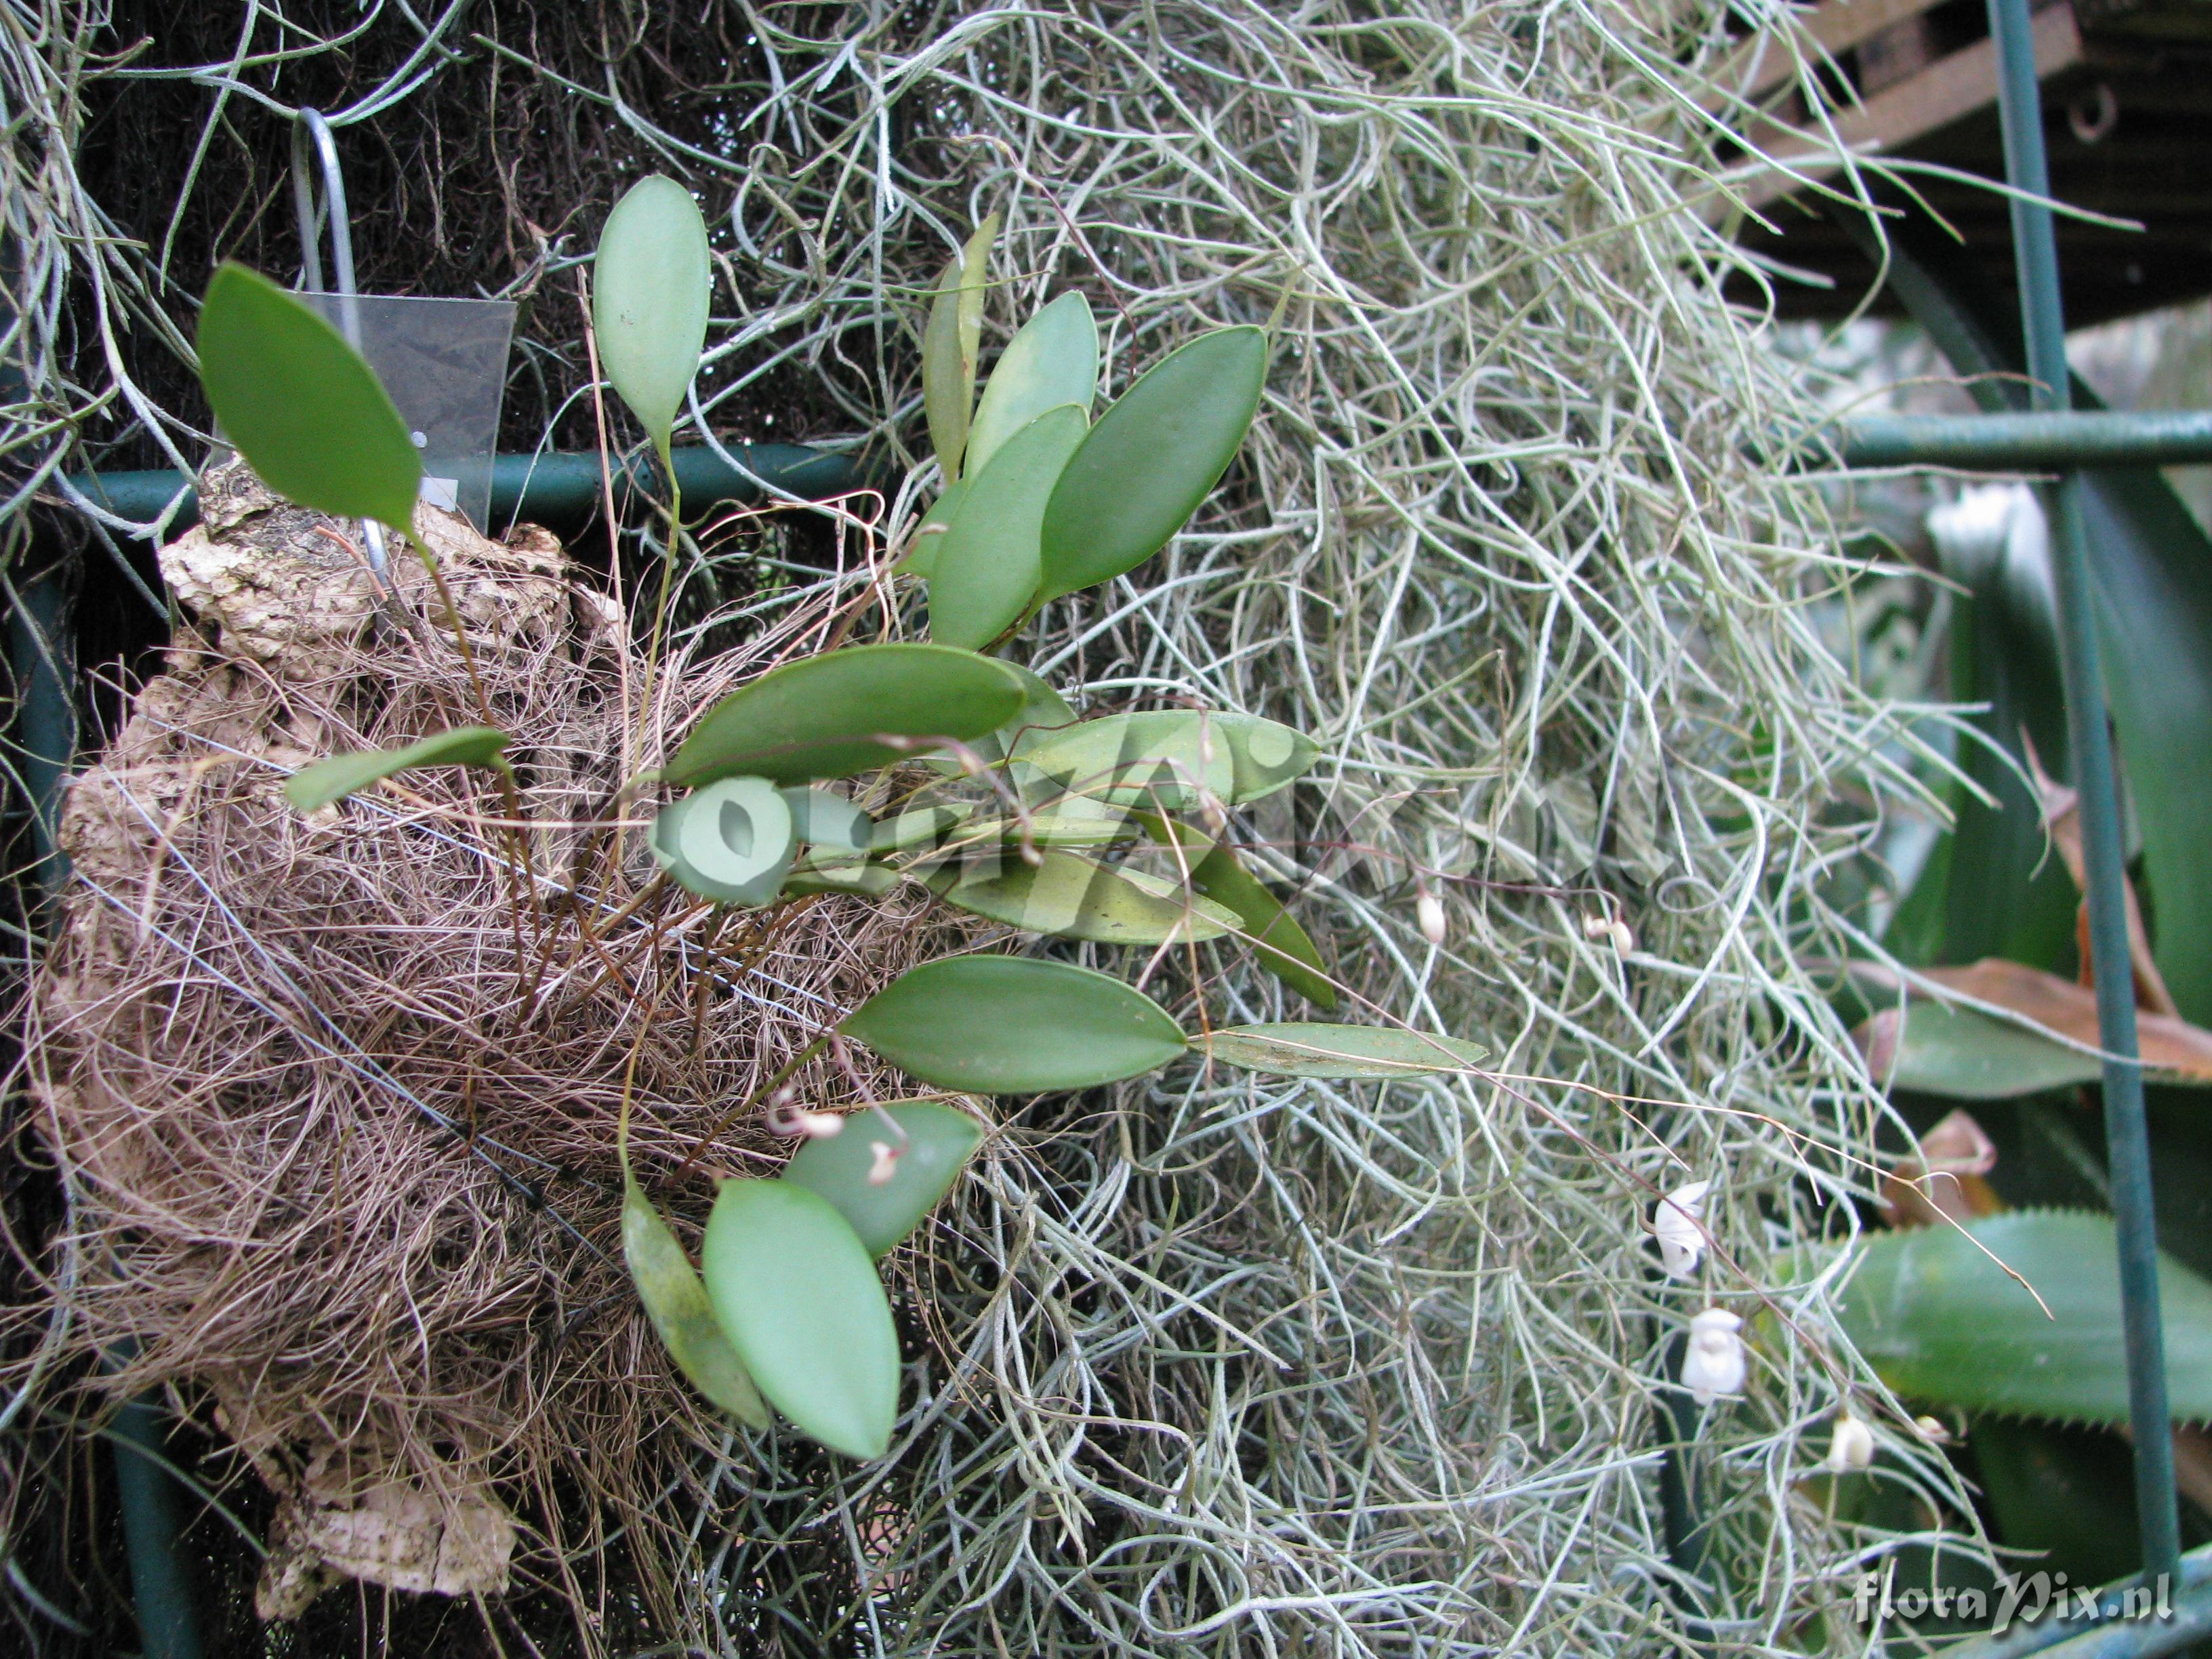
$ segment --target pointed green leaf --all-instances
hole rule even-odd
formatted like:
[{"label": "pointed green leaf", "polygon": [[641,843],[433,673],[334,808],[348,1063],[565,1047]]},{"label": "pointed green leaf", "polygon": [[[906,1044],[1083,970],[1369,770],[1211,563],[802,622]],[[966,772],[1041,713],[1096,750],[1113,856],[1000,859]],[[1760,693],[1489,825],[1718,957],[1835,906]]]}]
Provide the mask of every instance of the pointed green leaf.
[{"label": "pointed green leaf", "polygon": [[878,740],[884,736],[971,740],[993,731],[1018,711],[1024,696],[1020,683],[1000,665],[970,653],[936,645],[896,643],[855,647],[797,660],[772,671],[721,700],[696,726],[663,771],[668,781],[681,787],[741,773],[759,774],[783,784],[837,777],[896,763],[908,752]]},{"label": "pointed green leaf", "polygon": [[[1025,752],[1027,747],[1054,732],[1076,723],[1078,716],[1064,697],[1035,673],[1016,663],[1000,659],[1000,665],[1015,677],[1024,686],[1024,700],[1021,711],[994,734],[977,739],[970,745],[986,763],[994,763],[1006,758],[1010,750]],[[928,761],[935,769],[951,775],[963,771],[956,757],[939,756]]]},{"label": "pointed green leaf", "polygon": [[653,1327],[679,1370],[709,1402],[755,1428],[765,1429],[771,1422],[768,1410],[717,1321],[704,1286],[669,1226],[625,1169],[623,1236],[625,1260]]},{"label": "pointed green leaf", "polygon": [[[808,1140],[792,1158],[782,1178],[817,1194],[839,1210],[872,1255],[879,1258],[914,1231],[930,1209],[949,1191],[964,1163],[981,1140],[984,1127],[968,1114],[936,1101],[912,1099],[848,1115],[838,1135]],[[878,1165],[878,1144],[896,1152],[889,1179],[879,1185],[868,1179]],[[904,1134],[903,1142],[878,1115],[887,1115]]]},{"label": "pointed green leaf", "polygon": [[[2125,1346],[2120,1316],[2117,1251],[2111,1218],[2081,1212],[2016,1211],[1965,1223],[1882,1234],[1863,1242],[1860,1262],[1838,1297],[1837,1312],[1841,1327],[1889,1387],[1906,1398],[1984,1413],[2118,1425],[2128,1418]],[[2163,1254],[2159,1270],[2168,1383],[2176,1420],[2212,1420],[2212,1285]],[[2025,1278],[2050,1309],[2051,1316],[1990,1258],[1992,1254]]]},{"label": "pointed green leaf", "polygon": [[1320,1023],[1272,1023],[1215,1030],[1203,1042],[1208,1057],[1243,1069],[1291,1076],[1330,1079],[1378,1079],[1474,1069],[1487,1051],[1470,1042],[1393,1027],[1373,1027]]},{"label": "pointed green leaf", "polygon": [[1101,943],[1146,945],[1215,939],[1237,928],[1235,914],[1151,873],[1100,864],[1075,854],[1050,848],[1041,852],[1039,865],[1031,867],[1015,853],[992,847],[983,852],[981,869],[957,866],[940,870],[927,878],[931,890],[956,908],[1035,933]]},{"label": "pointed green leaf", "polygon": [[987,466],[972,474],[969,489],[935,556],[929,592],[931,635],[944,643],[976,650],[988,645],[1020,618],[1037,589],[1040,579],[1038,534],[1046,500],[1087,428],[1085,412],[1072,404],[1049,410],[1009,438]]},{"label": "pointed green leaf", "polygon": [[703,1279],[717,1319],[762,1395],[805,1435],[833,1449],[862,1460],[884,1455],[896,1418],[900,1359],[888,1302],[869,1254],[847,1220],[821,1195],[786,1180],[731,1180],[721,1184],[702,1247]]},{"label": "pointed green leaf", "polygon": [[1318,747],[1301,732],[1257,716],[1205,710],[1170,710],[1108,716],[1042,735],[1023,750],[1021,760],[1075,793],[1114,802],[1176,809],[1196,805],[1202,789],[1232,805],[1251,802],[1285,787],[1312,765]]},{"label": "pointed green leaf", "polygon": [[882,865],[856,861],[847,863],[801,864],[786,880],[781,896],[793,898],[830,894],[848,894],[869,897],[882,897],[899,884],[899,875]]},{"label": "pointed green leaf", "polygon": [[688,190],[670,178],[653,174],[634,185],[614,207],[603,229],[594,263],[592,289],[593,325],[601,365],[608,379],[660,450],[667,450],[672,428],[698,367],[707,326],[712,280],[708,237],[701,211]]},{"label": "pointed green leaf", "polygon": [[976,408],[963,465],[970,475],[980,474],[1004,443],[1044,412],[1066,404],[1078,406],[1086,417],[1095,398],[1099,362],[1098,331],[1087,301],[1080,293],[1067,293],[1049,302],[1015,334],[996,364]]},{"label": "pointed green leaf", "polygon": [[944,483],[948,487],[958,479],[972,416],[983,302],[990,250],[995,238],[998,215],[987,215],[959,255],[947,264],[933,300],[923,335],[922,363],[925,412]]},{"label": "pointed green leaf", "polygon": [[936,555],[966,493],[969,481],[963,479],[947,485],[918,524],[908,552],[895,569],[927,579],[933,573]]},{"label": "pointed green leaf", "polygon": [[1266,374],[1267,346],[1264,330],[1246,326],[1214,331],[1193,340],[1163,359],[1103,415],[1066,466],[1046,509],[1042,531],[1042,596],[1048,599],[1107,581],[1152,557],[1180,530],[1223,476],[1256,414]]},{"label": "pointed green leaf", "polygon": [[940,1087],[980,1093],[1029,1094],[1091,1086],[1133,1077],[1166,1064],[1187,1047],[1183,1032],[1157,1003],[1117,979],[1064,963],[985,954],[940,959],[909,970],[846,1018],[840,1029],[915,1077]]},{"label": "pointed green leaf", "polygon": [[877,855],[901,851],[944,837],[971,815],[974,807],[969,802],[912,806],[890,817],[876,822],[872,829],[870,850]]},{"label": "pointed green leaf", "polygon": [[2017,1097],[2098,1081],[2103,1073],[2100,1060],[2011,1022],[1995,1018],[1975,1011],[1921,1000],[1905,1008],[1893,1066],[1880,1079],[1893,1089],[1966,1099],[1990,1100]]},{"label": "pointed green leaf", "polygon": [[441,732],[397,749],[342,753],[307,764],[287,780],[284,789],[290,804],[301,811],[314,811],[403,770],[431,766],[461,765],[507,769],[503,754],[509,735],[493,727],[469,726]]},{"label": "pointed green leaf", "polygon": [[[1133,838],[1137,830],[1131,814],[1125,808],[1071,795],[1059,798],[1049,805],[1031,814],[1027,826],[1030,841],[1037,847],[1099,847]],[[1024,828],[1018,818],[1004,817],[973,827],[976,842],[998,842],[1009,848],[1018,847]]]},{"label": "pointed green leaf", "polygon": [[1190,886],[1201,896],[1228,908],[1238,917],[1242,933],[1262,968],[1326,1012],[1336,1006],[1337,996],[1317,950],[1299,924],[1228,848],[1218,845],[1192,827],[1156,813],[1139,812],[1133,815],[1158,841],[1178,842],[1194,862],[1189,872]]},{"label": "pointed green leaf", "polygon": [[218,268],[206,291],[198,337],[200,379],[223,434],[272,490],[302,507],[342,517],[375,520],[401,531],[410,530],[422,472],[408,428],[365,360],[330,324],[295,297],[258,273],[228,262]]}]

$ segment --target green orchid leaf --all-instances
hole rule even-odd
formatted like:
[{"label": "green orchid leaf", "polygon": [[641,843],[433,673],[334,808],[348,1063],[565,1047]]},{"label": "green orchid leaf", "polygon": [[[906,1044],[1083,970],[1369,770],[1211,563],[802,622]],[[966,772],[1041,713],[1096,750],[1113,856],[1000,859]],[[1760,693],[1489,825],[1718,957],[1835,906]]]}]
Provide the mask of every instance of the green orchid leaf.
[{"label": "green orchid leaf", "polygon": [[1107,581],[1152,557],[1180,530],[1225,472],[1256,413],[1266,375],[1267,345],[1264,330],[1247,326],[1213,331],[1181,346],[1141,377],[1103,415],[1066,465],[1047,507],[1042,527],[1042,598],[1049,599]]},{"label": "green orchid leaf", "polygon": [[[2083,1212],[2015,1211],[1967,1222],[1882,1234],[1863,1242],[1860,1261],[1838,1297],[1837,1315],[1843,1329],[1890,1388],[1908,1399],[1992,1414],[2118,1425],[2127,1422],[2129,1406],[2114,1231],[2111,1217]],[[2212,1420],[2212,1284],[2161,1254],[2160,1283],[2171,1407],[2176,1420]],[[2033,1285],[2034,1296],[2007,1275],[1992,1255]]]},{"label": "green orchid leaf", "polygon": [[976,1093],[1030,1094],[1093,1086],[1135,1076],[1163,1066],[1186,1049],[1185,1035],[1160,1006],[1116,978],[1065,963],[1033,958],[977,954],[937,960],[909,970],[846,1018],[840,1029],[918,1079],[939,1087]]},{"label": "green orchid leaf", "polygon": [[1038,533],[1044,507],[1057,478],[1086,430],[1085,413],[1073,404],[1048,410],[1010,437],[980,472],[971,471],[968,490],[936,553],[929,586],[930,626],[933,637],[945,644],[978,650],[990,644],[1021,617],[1040,584]]},{"label": "green orchid leaf", "polygon": [[981,339],[981,319],[990,251],[995,238],[998,217],[994,212],[983,220],[960,253],[947,264],[931,307],[922,339],[922,370],[925,413],[944,482],[949,487],[959,478],[975,403],[975,386]]},{"label": "green orchid leaf", "polygon": [[815,846],[840,848],[863,854],[870,848],[874,825],[869,817],[852,802],[827,790],[810,787],[787,788],[781,792],[790,811],[795,839]]},{"label": "green orchid leaf", "polygon": [[[1079,718],[1063,696],[1034,672],[1015,663],[1001,659],[1000,665],[1015,676],[1024,687],[1024,698],[1022,708],[1014,718],[991,735],[977,739],[970,745],[983,762],[994,765],[1051,734],[1076,723]],[[931,757],[927,763],[949,776],[963,770],[955,757]]]},{"label": "green orchid leaf", "polygon": [[975,810],[970,803],[955,803],[911,806],[894,817],[878,821],[872,829],[870,850],[876,854],[892,854],[939,840],[968,818]]},{"label": "green orchid leaf", "polygon": [[[1131,813],[1124,809],[1079,796],[1066,796],[1031,815],[1028,822],[1029,840],[1037,847],[1100,847],[1134,837],[1137,828]],[[1004,817],[974,825],[971,832],[975,843],[999,842],[1011,848],[1018,846],[1023,837],[1024,823],[1017,817]]]},{"label": "green orchid leaf", "polygon": [[[791,1159],[782,1179],[817,1194],[838,1209],[872,1257],[880,1258],[908,1236],[951,1188],[965,1162],[982,1139],[983,1126],[964,1112],[934,1100],[909,1100],[847,1115],[837,1135],[808,1140]],[[889,1177],[879,1183],[871,1179],[884,1161],[877,1150],[880,1146],[889,1156]],[[897,1125],[897,1133],[882,1121],[885,1115]]]},{"label": "green orchid leaf", "polygon": [[927,878],[932,890],[953,907],[1029,931],[1063,938],[1117,945],[1154,945],[1219,938],[1238,927],[1234,913],[1147,872],[1103,865],[1070,852],[1048,848],[1033,867],[1014,854],[991,847],[984,854],[981,872],[967,866],[941,869]]},{"label": "green orchid leaf", "polygon": [[979,475],[1004,443],[1048,410],[1067,404],[1076,405],[1087,417],[1095,396],[1100,360],[1097,329],[1087,301],[1079,293],[1067,293],[1049,302],[1015,334],[1000,356],[977,404],[963,464],[970,475]]},{"label": "green orchid leaf", "polygon": [[680,1372],[710,1403],[757,1429],[766,1429],[772,1419],[743,1364],[718,1323],[703,1284],[665,1219],[630,1176],[625,1162],[623,1237],[625,1261],[653,1327]]},{"label": "green orchid leaf", "polygon": [[1316,1023],[1273,1023],[1218,1030],[1200,1044],[1209,1058],[1250,1071],[1322,1079],[1379,1079],[1474,1069],[1487,1052],[1474,1042],[1401,1029]]},{"label": "green orchid leaf", "polygon": [[675,421],[698,368],[707,327],[712,280],[708,236],[702,216],[690,191],[672,179],[656,174],[641,179],[625,193],[607,217],[595,256],[592,287],[592,319],[602,370],[665,458]]},{"label": "green orchid leaf", "polygon": [[460,765],[507,770],[503,751],[510,739],[508,734],[494,728],[471,726],[441,732],[397,749],[349,752],[332,756],[302,767],[285,781],[285,793],[291,804],[301,811],[313,811],[402,771],[432,766]]},{"label": "green orchid leaf", "polygon": [[1204,793],[1232,805],[1249,803],[1285,787],[1313,764],[1319,750],[1303,732],[1257,716],[1206,710],[1170,710],[1108,716],[1042,735],[1021,751],[1021,761],[1072,792],[1097,799],[1172,810],[1195,806]]},{"label": "green orchid leaf", "polygon": [[720,779],[665,808],[656,817],[647,842],[658,863],[678,884],[698,896],[719,902],[759,908],[775,900],[795,857],[797,836],[787,796],[767,780],[754,777]]},{"label": "green orchid leaf", "polygon": [[966,493],[969,481],[963,479],[947,485],[917,525],[908,551],[895,568],[895,571],[911,574],[927,579],[933,574],[936,555]]},{"label": "green orchid leaf", "polygon": [[756,774],[787,785],[842,776],[896,763],[908,752],[879,740],[885,736],[969,741],[994,731],[1018,711],[1024,694],[1018,680],[1001,665],[970,653],[936,645],[896,643],[854,647],[799,659],[775,669],[720,701],[696,727],[663,771],[667,782],[684,787],[738,774]]},{"label": "green orchid leaf", "polygon": [[898,873],[880,865],[855,860],[843,863],[803,863],[786,879],[781,896],[790,898],[838,894],[880,898],[900,884]]},{"label": "green orchid leaf", "polygon": [[702,1246],[702,1274],[715,1316],[763,1397],[804,1434],[834,1450],[863,1460],[884,1455],[896,1419],[900,1358],[888,1301],[866,1248],[836,1208],[817,1194],[786,1180],[725,1181],[712,1211]]},{"label": "green orchid leaf", "polygon": [[204,297],[198,337],[200,380],[223,434],[270,488],[297,505],[337,516],[375,520],[410,532],[422,471],[407,426],[368,363],[336,329],[293,295],[250,269],[226,262],[216,272]]},{"label": "green orchid leaf", "polygon": [[1156,813],[1139,811],[1131,815],[1158,842],[1180,845],[1192,861],[1188,878],[1193,890],[1237,915],[1243,936],[1263,969],[1324,1011],[1334,1008],[1338,997],[1316,946],[1299,924],[1227,847],[1219,846],[1192,827]]}]

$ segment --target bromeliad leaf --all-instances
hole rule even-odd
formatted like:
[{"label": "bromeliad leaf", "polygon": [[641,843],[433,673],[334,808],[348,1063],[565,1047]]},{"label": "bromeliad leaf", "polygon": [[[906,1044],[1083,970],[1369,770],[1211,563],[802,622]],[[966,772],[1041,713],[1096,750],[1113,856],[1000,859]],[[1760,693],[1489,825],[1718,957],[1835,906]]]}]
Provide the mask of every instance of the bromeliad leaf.
[{"label": "bromeliad leaf", "polygon": [[1076,405],[1086,417],[1096,394],[1099,353],[1097,326],[1087,301],[1079,293],[1068,293],[1048,304],[1016,333],[999,359],[975,410],[963,465],[969,476],[980,475],[1002,445],[1048,410],[1067,404]]},{"label": "bromeliad leaf", "polygon": [[1219,846],[1192,827],[1157,813],[1140,811],[1132,815],[1158,841],[1180,845],[1192,863],[1188,878],[1194,891],[1237,915],[1241,932],[1262,968],[1326,1012],[1336,1006],[1337,995],[1316,946],[1296,920],[1227,847]]},{"label": "bromeliad leaf", "polygon": [[934,645],[894,643],[850,647],[787,664],[723,698],[699,724],[663,771],[666,781],[681,787],[749,772],[788,785],[847,775],[902,759],[908,750],[880,741],[884,736],[968,741],[991,732],[1015,714],[1023,703],[1023,686],[1004,666],[969,652]]},{"label": "bromeliad leaf", "polygon": [[999,219],[994,212],[981,222],[959,255],[947,264],[932,305],[923,336],[922,364],[925,412],[943,480],[947,488],[958,479],[971,420],[988,264]]},{"label": "bromeliad leaf", "polygon": [[724,1182],[710,1217],[702,1247],[703,1279],[716,1318],[763,1397],[811,1439],[851,1456],[869,1460],[884,1454],[896,1415],[899,1356],[888,1303],[868,1252],[845,1218],[823,1197],[789,1181],[766,1179]]},{"label": "bromeliad leaf", "polygon": [[[1906,1398],[1984,1413],[2118,1425],[2128,1420],[2128,1395],[2114,1230],[2110,1217],[2079,1212],[2018,1211],[1950,1225],[1876,1235],[1862,1245],[1863,1258],[1836,1304],[1838,1322],[1886,1382]],[[2159,1267],[2168,1382],[2175,1419],[2212,1419],[2212,1284],[2163,1255]],[[1999,1260],[2026,1279],[2033,1294],[2007,1275]]]},{"label": "bromeliad leaf", "polygon": [[670,178],[653,174],[633,185],[612,210],[603,229],[594,263],[592,319],[600,360],[605,374],[666,461],[673,424],[696,372],[705,337],[711,286],[710,253],[703,217],[688,190]]},{"label": "bromeliad leaf", "polygon": [[[793,1157],[782,1178],[821,1195],[843,1215],[872,1256],[881,1257],[913,1231],[930,1209],[949,1191],[962,1166],[982,1139],[983,1127],[967,1114],[937,1101],[911,1099],[847,1115],[838,1135],[809,1140]],[[874,1181],[881,1160],[875,1148],[884,1146],[890,1167],[888,1180]],[[881,1120],[886,1115],[896,1125],[897,1133]]]},{"label": "bromeliad leaf", "polygon": [[294,807],[305,812],[319,809],[401,771],[430,766],[464,765],[508,770],[503,754],[509,735],[493,727],[471,726],[447,731],[398,749],[341,753],[308,764],[287,779],[284,791]]},{"label": "bromeliad leaf", "polygon": [[771,1418],[744,1365],[717,1322],[706,1289],[671,1229],[629,1174],[625,1156],[623,1236],[625,1260],[653,1327],[680,1371],[708,1401],[755,1428],[768,1428]]},{"label": "bromeliad leaf", "polygon": [[934,556],[929,592],[931,633],[941,643],[979,650],[993,642],[1023,615],[1041,580],[1037,537],[1045,504],[1070,454],[1082,441],[1087,423],[1082,409],[1065,404],[1043,413],[1010,437],[986,466],[972,472],[960,507]]},{"label": "bromeliad leaf", "polygon": [[1266,374],[1267,347],[1264,331],[1248,326],[1214,331],[1187,343],[1152,368],[1103,415],[1063,471],[1044,514],[1041,539],[1044,598],[1050,599],[1110,580],[1153,556],[1180,530],[1224,472],[1255,416]]},{"label": "bromeliad leaf", "polygon": [[1238,926],[1234,913],[1146,872],[1103,865],[1073,853],[1047,848],[1034,867],[994,846],[982,850],[995,866],[980,873],[956,867],[941,870],[927,878],[933,891],[957,908],[1038,933],[1101,943],[1146,946],[1220,938]]},{"label": "bromeliad leaf", "polygon": [[1257,716],[1201,710],[1171,710],[1109,716],[1045,734],[1022,751],[1023,762],[1073,793],[1115,803],[1178,809],[1196,805],[1202,791],[1231,804],[1246,804],[1283,788],[1312,765],[1319,752],[1312,740],[1293,729]]},{"label": "bromeliad leaf", "polygon": [[1474,1069],[1487,1051],[1474,1042],[1401,1029],[1316,1023],[1273,1023],[1219,1030],[1210,1034],[1202,1045],[1209,1058],[1251,1071],[1325,1079],[1379,1079]]},{"label": "bromeliad leaf", "polygon": [[1000,956],[968,956],[940,959],[909,970],[847,1018],[840,1029],[913,1075],[940,1087],[979,1093],[1028,1094],[1087,1087],[1127,1079],[1159,1067],[1186,1049],[1185,1034],[1157,1003],[1117,979],[1060,962]]},{"label": "bromeliad leaf", "polygon": [[252,270],[227,262],[216,270],[205,295],[198,337],[200,379],[223,433],[271,489],[303,507],[343,517],[374,520],[410,532],[422,471],[407,427],[368,363],[336,329],[295,296]]}]

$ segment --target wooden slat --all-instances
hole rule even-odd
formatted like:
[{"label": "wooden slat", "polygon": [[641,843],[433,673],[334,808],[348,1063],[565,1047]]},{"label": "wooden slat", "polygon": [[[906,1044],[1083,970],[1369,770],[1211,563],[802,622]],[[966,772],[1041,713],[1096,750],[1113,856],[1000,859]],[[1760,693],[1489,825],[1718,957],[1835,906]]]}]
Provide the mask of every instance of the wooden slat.
[{"label": "wooden slat", "polygon": [[[1827,0],[1808,13],[1795,13],[1795,27],[1805,36],[1808,48],[1815,46],[1833,58],[1896,23],[1933,9],[1941,0]],[[1713,77],[1725,87],[1749,76],[1748,82],[1735,88],[1744,98],[1757,98],[1796,74],[1796,57],[1783,41],[1770,37],[1748,40]]]},{"label": "wooden slat", "polygon": [[[1840,139],[1853,149],[1894,153],[1921,135],[1938,129],[1994,102],[1997,94],[1997,51],[1994,40],[1984,39],[1954,52],[1854,108],[1838,112],[1832,123]],[[2047,78],[2082,60],[2081,41],[2070,5],[2059,4],[2044,9],[2033,18],[2033,33],[2038,78]],[[1803,134],[1777,125],[1754,130],[1747,137],[1768,155],[1792,163],[1800,173],[1819,174],[1837,170],[1832,152],[1803,145]],[[1798,181],[1776,170],[1759,177],[1744,190],[1745,199],[1753,207],[1762,206],[1799,189]]]}]

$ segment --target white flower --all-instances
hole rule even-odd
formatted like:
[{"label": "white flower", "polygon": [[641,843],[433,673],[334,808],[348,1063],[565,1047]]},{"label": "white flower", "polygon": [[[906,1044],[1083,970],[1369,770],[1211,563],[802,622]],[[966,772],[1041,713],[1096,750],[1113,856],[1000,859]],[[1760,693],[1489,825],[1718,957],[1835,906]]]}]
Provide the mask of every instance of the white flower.
[{"label": "white flower", "polygon": [[1841,1474],[1868,1468],[1874,1459],[1875,1443],[1870,1426],[1846,1408],[1835,1419],[1830,1448],[1823,1466],[1832,1473]]},{"label": "white flower", "polygon": [[1618,953],[1626,957],[1636,949],[1636,934],[1625,921],[1602,915],[1592,914],[1583,916],[1583,933],[1589,939],[1607,939]]},{"label": "white flower", "polygon": [[895,1175],[898,1153],[888,1141],[876,1140],[870,1143],[872,1160],[866,1178],[870,1186],[881,1186],[888,1183]]},{"label": "white flower", "polygon": [[1742,1388],[1747,1373],[1743,1346],[1737,1334],[1743,1322],[1739,1316],[1721,1308],[1706,1308],[1691,1319],[1687,1349],[1682,1364],[1680,1382],[1699,1406],[1709,1406],[1717,1397],[1736,1395]]},{"label": "white flower", "polygon": [[1699,1224],[1703,1204],[1711,1182],[1699,1180],[1680,1186],[1659,1202],[1651,1228],[1659,1245],[1663,1269],[1668,1276],[1680,1279],[1692,1274],[1705,1249],[1706,1238]]},{"label": "white flower", "polygon": [[1425,890],[1419,893],[1417,902],[1417,915],[1421,933],[1431,945],[1442,947],[1447,937],[1446,915],[1442,902],[1436,894]]}]

